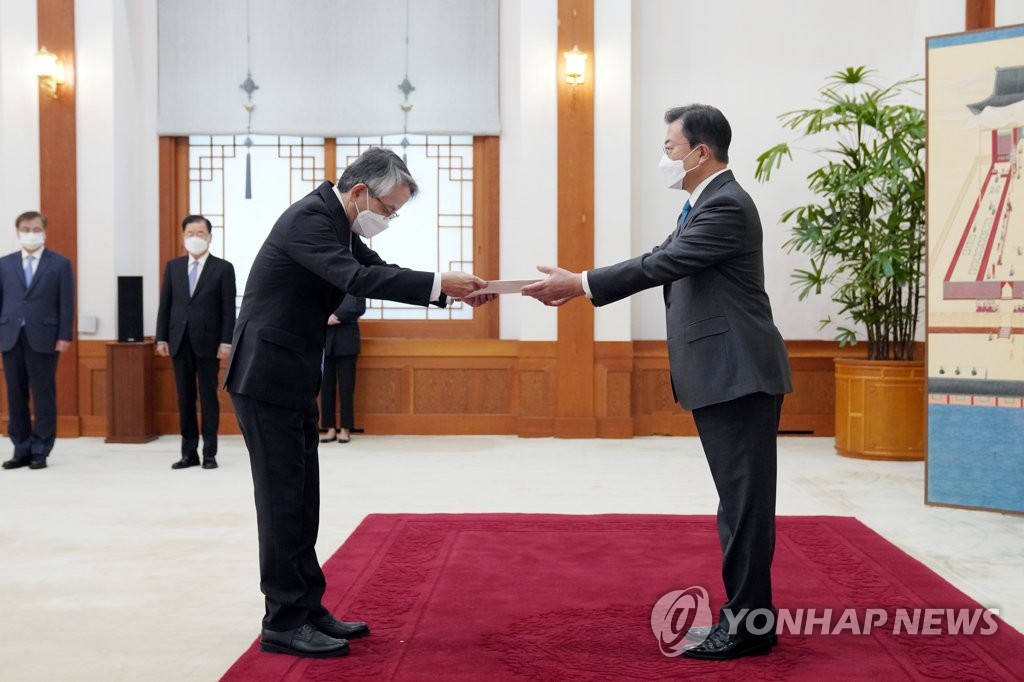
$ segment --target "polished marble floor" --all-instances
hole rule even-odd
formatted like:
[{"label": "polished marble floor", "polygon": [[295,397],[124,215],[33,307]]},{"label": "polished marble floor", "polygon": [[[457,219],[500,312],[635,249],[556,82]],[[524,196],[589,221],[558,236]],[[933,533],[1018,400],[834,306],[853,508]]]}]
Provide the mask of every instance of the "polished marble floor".
[{"label": "polished marble floor", "polygon": [[[219,470],[171,470],[178,441],[168,436],[146,445],[109,445],[91,438],[59,440],[47,470],[0,471],[0,600],[0,680],[216,680],[257,635],[263,608],[258,588],[256,531],[247,454],[239,436],[222,439]],[[331,555],[366,514],[378,512],[496,512],[712,514],[718,501],[697,439],[660,437],[584,441],[485,436],[430,437],[356,436],[350,444],[327,444],[321,449],[322,515],[318,552],[322,561]],[[989,608],[998,608],[1004,620],[1024,632],[1024,517],[924,505],[924,464],[850,460],[835,455],[830,438],[787,438],[780,441],[779,514],[853,515]]]}]

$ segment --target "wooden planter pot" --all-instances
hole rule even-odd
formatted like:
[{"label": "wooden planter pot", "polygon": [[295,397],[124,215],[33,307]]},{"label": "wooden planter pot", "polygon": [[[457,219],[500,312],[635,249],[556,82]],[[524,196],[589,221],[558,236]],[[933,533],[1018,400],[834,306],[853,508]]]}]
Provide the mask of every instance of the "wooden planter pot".
[{"label": "wooden planter pot", "polygon": [[926,420],[926,382],[924,361],[887,361],[835,358],[835,447],[839,454],[848,457],[889,460],[924,460]]}]

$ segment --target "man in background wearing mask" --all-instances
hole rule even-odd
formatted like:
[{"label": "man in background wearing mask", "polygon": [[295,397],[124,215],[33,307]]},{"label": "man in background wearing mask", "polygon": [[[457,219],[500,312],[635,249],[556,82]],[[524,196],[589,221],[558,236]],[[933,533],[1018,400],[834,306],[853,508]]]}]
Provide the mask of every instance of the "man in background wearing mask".
[{"label": "man in background wearing mask", "polygon": [[[720,611],[719,620],[699,645],[682,651],[685,657],[718,660],[768,653],[777,642],[774,622],[766,633],[762,621],[753,624],[754,635],[743,615],[761,609],[773,614],[771,572],[775,535],[777,431],[784,394],[792,391],[788,356],[782,337],[775,326],[764,284],[762,229],[756,207],[727,166],[731,129],[723,114],[714,107],[697,104],[670,109],[664,117],[668,126],[660,169],[666,186],[690,193],[672,233],[661,245],[638,257],[583,273],[541,266],[550,277],[522,290],[549,305],[560,305],[585,294],[595,306],[608,304],[654,286],[664,287],[671,380],[675,399],[692,413],[719,496],[718,529],[723,556],[722,574],[727,600]],[[706,584],[703,577],[681,577],[683,584]]]},{"label": "man in background wearing mask", "polygon": [[[240,310],[226,382],[251,461],[258,529],[261,583],[266,608],[260,644],[263,651],[318,658],[347,655],[350,639],[370,635],[367,623],[338,621],[321,603],[326,584],[315,550],[319,523],[318,416],[316,397],[320,386],[327,321],[345,295],[396,301],[416,305],[446,305],[446,297],[463,298],[485,286],[484,280],[464,272],[434,273],[408,270],[385,262],[362,241],[381,232],[418,189],[403,160],[388,149],[370,148],[345,169],[336,187],[326,182],[287,209],[276,222],[252,264]],[[473,307],[491,300],[494,295],[480,295],[466,300]]]},{"label": "man in background wearing mask", "polygon": [[[72,268],[68,258],[44,247],[48,219],[39,212],[29,211],[18,216],[15,223],[21,249],[0,259],[0,349],[2,353],[9,414],[8,434],[14,445],[13,457],[2,465],[4,469],[13,469],[28,465],[32,470],[45,468],[56,437],[56,369],[60,353],[68,349],[71,343],[74,302]],[[30,417],[29,394],[33,402],[34,424]]]},{"label": "man in background wearing mask", "polygon": [[170,466],[173,470],[199,465],[198,449],[200,430],[196,415],[197,383],[202,415],[203,469],[217,468],[216,456],[220,410],[218,398],[218,373],[221,360],[229,357],[235,321],[236,280],[232,264],[209,253],[212,231],[211,221],[200,215],[188,215],[182,222],[183,244],[188,254],[168,261],[163,276],[156,328],[156,354],[172,358],[178,402],[179,420],[181,435],[181,458]]}]

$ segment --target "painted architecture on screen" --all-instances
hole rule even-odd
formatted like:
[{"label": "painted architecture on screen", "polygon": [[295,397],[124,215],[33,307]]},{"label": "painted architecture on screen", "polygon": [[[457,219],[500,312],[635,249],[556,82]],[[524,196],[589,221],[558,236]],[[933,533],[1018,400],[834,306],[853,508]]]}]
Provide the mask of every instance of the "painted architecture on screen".
[{"label": "painted architecture on screen", "polygon": [[931,38],[927,40],[928,211],[927,248],[928,444],[927,501],[933,503],[1024,512],[1024,181],[1020,159],[1024,154],[1024,25]]}]

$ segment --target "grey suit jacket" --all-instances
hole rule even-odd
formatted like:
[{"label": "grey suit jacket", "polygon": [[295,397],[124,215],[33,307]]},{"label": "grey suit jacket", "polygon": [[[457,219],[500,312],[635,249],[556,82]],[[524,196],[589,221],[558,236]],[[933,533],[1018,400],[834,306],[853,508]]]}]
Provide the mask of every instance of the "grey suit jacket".
[{"label": "grey suit jacket", "polygon": [[770,302],[765,290],[761,223],[753,201],[728,170],[711,181],[692,208],[685,223],[659,246],[639,257],[587,272],[594,305],[605,305],[659,284],[664,287],[670,367],[674,396],[682,407],[690,410],[760,392],[776,395],[792,392],[788,355],[781,335],[774,324]]}]

